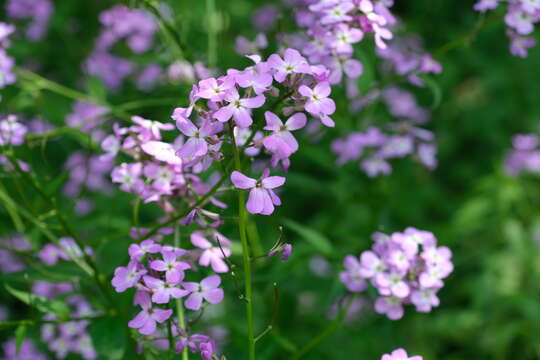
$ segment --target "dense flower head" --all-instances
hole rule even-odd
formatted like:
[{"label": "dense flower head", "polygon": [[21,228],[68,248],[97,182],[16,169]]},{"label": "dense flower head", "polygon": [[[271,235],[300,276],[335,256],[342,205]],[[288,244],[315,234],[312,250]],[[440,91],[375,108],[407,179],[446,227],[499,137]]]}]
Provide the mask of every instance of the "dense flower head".
[{"label": "dense flower head", "polygon": [[375,311],[386,315],[389,319],[396,320],[401,318],[404,312],[403,305],[413,304],[418,312],[429,312],[440,304],[436,293],[444,286],[443,280],[453,271],[453,265],[451,261],[451,251],[446,247],[437,245],[436,237],[430,232],[409,227],[403,232],[397,232],[390,235],[375,232],[372,237],[375,242],[371,250],[365,251],[358,257],[347,255],[344,260],[345,271],[340,274],[340,278],[350,292],[361,292],[367,287],[368,282],[377,289],[379,296],[375,302]]},{"label": "dense flower head", "polygon": [[513,147],[507,154],[505,158],[505,168],[508,174],[515,176],[528,172],[529,173],[540,173],[540,138],[534,134],[519,134],[514,136],[512,141]]},{"label": "dense flower head", "polygon": [[49,19],[53,12],[53,4],[51,0],[8,0],[6,4],[6,11],[8,16],[12,19],[31,19],[26,28],[26,35],[29,40],[36,41],[43,38],[48,28]]},{"label": "dense flower head", "polygon": [[[138,244],[132,244],[129,249],[130,261],[126,267],[117,267],[112,283],[117,292],[123,292],[130,288],[136,288],[135,303],[141,307],[139,314],[130,322],[129,326],[138,329],[141,334],[150,335],[156,331],[158,325],[170,318],[173,310],[161,309],[161,305],[168,304],[175,299],[183,299],[185,308],[196,311],[200,309],[204,302],[212,304],[220,303],[224,298],[223,290],[219,287],[221,280],[218,275],[212,275],[205,278],[200,282],[186,281],[186,271],[197,271],[195,262],[202,266],[211,266],[211,256],[217,257],[197,250],[186,250],[167,245],[162,245],[151,240],[145,240]],[[215,237],[224,239],[223,244],[219,245],[224,253],[231,254],[227,247],[230,243],[227,239],[221,236]],[[211,247],[210,241],[203,239],[208,243],[204,251],[210,251]],[[217,259],[222,262],[222,257]],[[196,236],[202,236],[198,232]],[[215,266],[211,267],[216,271]]]},{"label": "dense flower head", "polygon": [[475,10],[483,13],[495,9],[506,2],[506,12],[504,20],[508,28],[506,33],[510,40],[510,51],[512,55],[522,57],[527,57],[528,53],[528,49],[536,45],[536,39],[526,36],[532,34],[536,25],[540,20],[540,2],[533,0],[478,0],[474,6]]}]

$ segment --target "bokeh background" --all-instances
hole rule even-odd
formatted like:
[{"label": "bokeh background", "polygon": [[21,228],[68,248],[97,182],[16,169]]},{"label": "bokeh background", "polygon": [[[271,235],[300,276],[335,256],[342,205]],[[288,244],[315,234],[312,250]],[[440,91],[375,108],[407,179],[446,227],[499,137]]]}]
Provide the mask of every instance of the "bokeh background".
[{"label": "bokeh background", "polygon": [[[344,255],[360,253],[371,246],[370,236],[374,231],[393,232],[412,226],[434,232],[440,244],[452,248],[455,270],[440,293],[441,305],[426,315],[408,309],[402,320],[392,321],[373,312],[370,293],[364,293],[365,306],[307,356],[311,359],[379,359],[382,354],[401,346],[427,360],[481,359],[540,359],[540,184],[537,176],[511,177],[504,172],[503,161],[514,134],[540,131],[540,49],[532,49],[526,60],[510,56],[501,18],[474,32],[482,16],[472,10],[473,1],[413,0],[395,3],[395,11],[407,29],[422,36],[426,50],[436,52],[457,39],[460,43],[439,56],[444,72],[435,78],[434,87],[411,89],[425,108],[434,105],[429,127],[437,136],[439,166],[432,172],[407,159],[395,161],[393,174],[370,179],[353,164],[338,167],[329,146],[332,140],[351,131],[350,124],[360,123],[365,115],[348,113],[342,90],[333,91],[338,104],[337,125],[316,142],[306,136],[301,139],[301,149],[294,157],[282,197],[284,204],[271,218],[256,217],[257,228],[252,230],[262,249],[269,249],[279,236],[279,225],[284,227],[283,237],[294,245],[294,254],[286,264],[262,260],[255,264],[255,306],[258,330],[268,325],[273,311],[274,282],[280,290],[279,314],[273,331],[257,343],[259,359],[287,359],[330,321],[332,304],[345,292],[338,278]],[[81,64],[90,52],[99,31],[98,14],[118,2],[94,0],[89,1],[55,1],[55,11],[46,39],[36,43],[16,41],[11,50],[18,62],[59,83],[108,99],[112,103],[122,103],[147,97],[129,83],[113,95],[97,80],[82,82]],[[96,192],[85,194],[95,202],[95,210],[83,217],[75,215],[73,200],[60,196],[61,206],[74,229],[95,248],[99,266],[110,275],[115,267],[126,263],[133,198],[116,190],[113,195]],[[250,62],[234,52],[235,37],[241,35],[252,38],[257,34],[251,23],[250,13],[266,2],[257,0],[216,1],[217,13],[210,26],[217,31],[218,64],[221,69],[245,67]],[[40,116],[55,126],[62,126],[72,107],[72,100],[25,84],[5,90],[0,107],[1,112],[21,114],[28,118]],[[68,176],[63,165],[71,151],[93,151],[82,138],[67,137],[61,141],[38,143],[19,152],[51,192],[60,191]],[[204,1],[168,1],[191,57],[204,59],[209,25]],[[221,325],[229,329],[222,352],[231,360],[244,359],[244,316],[242,302],[235,297],[233,280],[224,279],[230,296],[206,321],[206,326]],[[105,328],[113,329],[118,338],[96,346],[104,350],[127,346],[125,321],[96,324],[93,337]],[[6,173],[1,175],[3,184],[20,200],[28,201],[35,210],[47,207],[30,189],[17,190],[15,181]],[[27,318],[35,314],[2,290],[0,301],[11,319]],[[167,85],[152,91],[152,98],[178,98],[179,104],[186,104],[189,85]],[[2,280],[29,287],[32,281],[45,276],[34,268],[1,276]],[[379,78],[372,46],[365,42],[356,50],[366,58],[364,78]],[[168,122],[173,105],[142,108],[140,116]],[[0,211],[0,237],[15,231],[3,207]],[[141,208],[141,223],[151,223],[160,212],[150,204]],[[43,243],[40,232],[28,225],[26,234],[34,245]],[[234,240],[237,236],[234,221],[226,222],[223,232]],[[68,266],[50,269],[54,274],[71,276],[76,270]],[[136,60],[142,62],[160,59],[160,48]],[[116,299],[128,308],[132,293],[117,295]],[[281,29],[294,29],[291,19],[280,19]],[[39,328],[28,329],[40,349]],[[13,336],[13,328],[0,330],[0,339]],[[383,119],[388,116],[380,106],[372,112]],[[127,358],[138,358],[131,349],[125,353]],[[233,262],[241,261],[236,250]],[[81,289],[87,280],[80,279]]]}]

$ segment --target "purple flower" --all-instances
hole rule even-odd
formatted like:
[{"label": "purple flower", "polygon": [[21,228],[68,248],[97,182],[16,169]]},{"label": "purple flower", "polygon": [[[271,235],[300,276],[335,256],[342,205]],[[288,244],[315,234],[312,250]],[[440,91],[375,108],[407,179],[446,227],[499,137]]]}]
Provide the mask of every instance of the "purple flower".
[{"label": "purple flower", "polygon": [[251,109],[261,107],[265,101],[265,97],[262,95],[258,95],[254,97],[245,98],[241,98],[236,89],[231,89],[225,96],[224,98],[229,104],[221,108],[214,113],[213,117],[221,122],[226,122],[232,117],[239,128],[245,128],[251,125],[253,121],[251,115]]},{"label": "purple flower", "polygon": [[156,323],[162,323],[168,319],[169,319],[173,312],[171,309],[164,310],[156,307],[157,308],[152,307],[152,304],[149,293],[142,291],[138,291],[135,296],[135,302],[143,308],[128,324],[128,327],[138,329],[141,334],[150,335],[154,333],[156,329]]},{"label": "purple flower", "polygon": [[312,89],[305,85],[302,85],[298,90],[301,95],[308,98],[305,107],[306,111],[315,116],[320,117],[323,124],[330,127],[334,127],[335,125],[334,121],[327,116],[334,113],[336,109],[334,101],[327,97],[330,95],[331,89],[328,82],[323,82],[318,84]]},{"label": "purple flower", "polygon": [[340,273],[340,280],[344,283],[348,290],[354,292],[358,292],[362,291],[367,287],[365,279],[361,275],[361,267],[358,259],[350,255],[345,257],[344,262],[344,266],[346,271]]},{"label": "purple flower", "polygon": [[397,320],[403,317],[404,312],[401,300],[397,298],[393,297],[379,297],[375,302],[375,311],[380,314],[385,314],[389,319],[393,320]]},{"label": "purple flower", "polygon": [[212,304],[218,304],[223,300],[224,296],[223,289],[219,288],[222,279],[217,275],[213,275],[203,279],[200,283],[190,282],[184,283],[184,287],[191,293],[184,303],[186,308],[196,311],[200,309],[203,299]]},{"label": "purple flower", "polygon": [[287,243],[286,242],[283,246],[283,250],[281,256],[281,260],[283,261],[287,261],[290,256],[291,256],[293,247],[292,246],[291,244]]},{"label": "purple flower", "polygon": [[516,32],[509,29],[507,30],[507,34],[510,39],[510,51],[512,55],[517,56],[524,58],[528,56],[528,49],[534,47],[536,44],[536,39],[529,37],[520,36]]},{"label": "purple flower", "polygon": [[347,15],[350,11],[354,9],[353,3],[351,2],[344,1],[331,8],[325,10],[325,15],[320,19],[321,23],[326,25],[331,24],[335,24],[340,22],[344,22],[352,20],[351,16]]},{"label": "purple flower", "polygon": [[[143,278],[145,285],[151,290],[152,294],[152,301],[158,304],[165,304],[169,302],[171,297],[177,299],[185,296],[189,293],[185,290],[177,287],[176,282],[174,283],[169,282],[169,280],[165,281],[160,280],[150,276],[145,275]],[[184,273],[182,272],[178,272],[179,282],[183,279]]]},{"label": "purple flower", "polygon": [[220,242],[221,247],[213,246],[211,242],[204,237],[201,232],[197,231],[191,234],[191,241],[193,245],[203,250],[203,251],[199,258],[199,264],[203,266],[211,266],[214,271],[218,273],[224,273],[229,270],[228,266],[224,260],[224,256],[229,257],[230,255],[230,250],[224,246],[225,244]]},{"label": "purple flower", "polygon": [[526,11],[521,7],[519,3],[513,3],[508,6],[508,10],[504,18],[507,25],[512,28],[520,35],[527,35],[531,33],[534,29],[533,23],[535,20],[534,16]]},{"label": "purple flower", "polygon": [[291,133],[291,131],[297,130],[302,128],[306,125],[307,121],[305,114],[301,113],[297,113],[293,115],[287,120],[285,124],[280,120],[278,116],[268,110],[265,114],[266,124],[264,130],[272,131],[273,133],[265,138],[263,142],[264,146],[273,153],[277,153],[282,158],[288,158],[290,155],[298,150],[298,143]]},{"label": "purple flower", "polygon": [[48,22],[53,10],[52,2],[49,0],[9,0],[6,5],[6,9],[8,17],[15,19],[25,19],[30,18],[31,20],[27,26],[26,31],[26,35],[30,41],[36,41],[42,39],[46,32],[48,26]]},{"label": "purple flower", "polygon": [[275,71],[274,76],[275,80],[282,83],[289,74],[302,73],[310,73],[311,71],[309,66],[306,60],[298,51],[294,49],[289,48],[285,50],[283,60],[279,55],[275,54],[271,55],[268,59],[268,63]]},{"label": "purple flower", "polygon": [[177,254],[172,251],[166,251],[162,251],[163,260],[153,260],[150,265],[153,270],[160,271],[165,271],[166,279],[168,283],[175,284],[179,283],[184,277],[184,270],[189,269],[190,265],[185,262],[177,261]]},{"label": "purple flower", "polygon": [[139,269],[139,264],[135,261],[130,261],[127,267],[119,267],[115,269],[114,277],[111,282],[117,292],[122,292],[129,288],[136,286],[139,281],[143,275],[147,273],[147,271],[143,269]]},{"label": "purple flower", "polygon": [[334,33],[333,38],[335,50],[341,54],[349,54],[353,52],[351,44],[356,43],[362,40],[363,36],[363,32],[359,29],[354,28],[350,28],[346,23],[342,23],[337,25],[334,29]]},{"label": "purple flower", "polygon": [[198,128],[190,121],[186,119],[177,121],[177,127],[188,139],[177,153],[178,156],[187,160],[207,155],[209,144],[207,137],[210,137],[222,131],[223,127],[221,123],[208,120],[204,121],[200,128]]},{"label": "purple flower", "polygon": [[140,177],[142,174],[142,167],[141,163],[133,163],[131,164],[123,163],[119,166],[114,168],[111,174],[113,182],[122,184],[119,187],[124,191],[129,192],[140,193],[144,186],[144,181]]},{"label": "purple flower", "polygon": [[396,349],[398,350],[394,350],[391,354],[386,354],[382,356],[381,360],[423,360],[422,356],[415,356],[409,357],[407,353],[404,349]]},{"label": "purple flower", "polygon": [[202,80],[199,82],[198,89],[196,96],[201,98],[208,99],[212,101],[217,102],[224,100],[229,90],[233,88],[234,83],[231,79],[227,78],[218,81],[214,78],[210,78],[208,79]]},{"label": "purple flower", "polygon": [[13,58],[7,55],[6,51],[2,48],[0,48],[0,90],[6,86],[14,83],[16,79],[13,69],[15,63]]},{"label": "purple flower", "polygon": [[[19,146],[24,143],[24,139],[28,130],[26,126],[20,123],[15,115],[9,115],[0,121],[0,146],[8,145]],[[1,52],[0,54],[0,63],[1,61]],[[1,83],[0,86],[1,89]]]},{"label": "purple flower", "polygon": [[361,168],[366,172],[369,177],[374,177],[380,174],[388,175],[392,172],[392,168],[388,162],[379,156],[373,156],[361,162]]},{"label": "purple flower", "polygon": [[131,259],[140,261],[147,253],[151,253],[151,254],[159,252],[161,249],[161,245],[157,244],[152,240],[145,240],[138,244],[131,244],[128,249],[129,254]]},{"label": "purple flower", "polygon": [[237,171],[234,171],[231,175],[231,180],[236,188],[250,190],[249,198],[246,207],[250,213],[255,214],[269,215],[273,213],[275,204],[277,206],[281,205],[281,201],[278,196],[274,193],[273,189],[281,186],[285,183],[285,178],[280,176],[269,176],[269,170],[265,169],[260,179],[256,180],[248,177]]},{"label": "purple flower", "polygon": [[488,10],[495,9],[499,4],[499,0],[479,0],[474,6],[474,10],[482,12],[486,12]]}]

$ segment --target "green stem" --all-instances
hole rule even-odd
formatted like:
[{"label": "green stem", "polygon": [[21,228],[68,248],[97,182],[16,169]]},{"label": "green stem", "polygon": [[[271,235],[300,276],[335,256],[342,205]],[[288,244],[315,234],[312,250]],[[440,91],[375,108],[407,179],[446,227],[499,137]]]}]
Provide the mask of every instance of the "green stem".
[{"label": "green stem", "polygon": [[[249,360],[255,360],[255,342],[253,318],[252,285],[251,263],[247,235],[247,214],[245,206],[245,192],[239,189],[238,194],[239,220],[239,229],[242,248],[245,288],[246,312],[247,318],[248,344]],[[236,143],[233,129],[231,125],[229,128],[234,154],[235,169],[240,172],[242,171],[240,156]]]},{"label": "green stem", "polygon": [[[176,299],[176,307],[179,327],[186,331],[185,317],[182,299]],[[178,222],[175,227],[174,239],[174,243],[175,247],[180,248],[182,244],[181,245],[180,226]],[[185,346],[182,352],[182,360],[189,360],[189,355],[188,348],[189,347]]]},{"label": "green stem", "polygon": [[[34,177],[21,169],[15,157],[10,153],[5,153],[14,168],[38,193],[45,201],[54,212],[59,223],[64,232],[73,239],[82,252],[82,259],[70,255],[73,261],[77,264],[91,276],[95,280],[96,284],[113,309],[119,310],[105,282],[105,278],[101,275],[97,266],[91,257],[84,251],[84,247],[80,240],[73,230],[69,226],[67,220],[60,210],[58,206],[56,198],[49,196]],[[55,244],[59,245],[59,240],[47,229],[45,225],[32,216],[21,211],[24,209],[18,209],[22,215],[28,217],[28,220],[37,225]],[[3,197],[7,198],[6,193]]]},{"label": "green stem", "polygon": [[130,119],[132,116],[121,109],[118,109],[111,105],[103,101],[98,100],[88,95],[55,82],[47,79],[38,74],[15,66],[15,74],[21,79],[26,81],[31,84],[31,86],[41,89],[45,89],[71,99],[83,101],[92,104],[105,107],[107,108],[109,112],[123,119]]},{"label": "green stem", "polygon": [[208,55],[208,64],[210,69],[215,68],[217,59],[217,51],[216,30],[215,25],[216,17],[215,0],[206,0],[207,23],[208,39],[207,37]]},{"label": "green stem", "polygon": [[294,354],[291,360],[297,360],[301,358],[305,355],[326,338],[339,328],[349,308],[355,297],[354,296],[349,298],[347,304],[343,306],[338,315],[335,319],[331,322],[314,338],[307,344]]},{"label": "green stem", "polygon": [[16,327],[22,325],[28,325],[28,326],[44,324],[60,324],[68,322],[76,321],[93,320],[105,317],[105,315],[99,315],[97,316],[85,316],[73,318],[52,320],[38,319],[30,319],[20,320],[6,321],[0,322],[0,329],[3,329],[11,327]]}]

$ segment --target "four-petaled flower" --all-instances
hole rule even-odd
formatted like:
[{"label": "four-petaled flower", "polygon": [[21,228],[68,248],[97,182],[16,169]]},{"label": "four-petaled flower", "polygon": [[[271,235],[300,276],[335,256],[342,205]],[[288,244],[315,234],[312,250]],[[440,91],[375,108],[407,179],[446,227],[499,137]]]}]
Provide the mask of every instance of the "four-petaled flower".
[{"label": "four-petaled flower", "polygon": [[[158,304],[164,304],[168,303],[171,297],[177,299],[183,297],[189,293],[185,290],[180,288],[175,284],[155,278],[151,276],[144,276],[143,278],[146,286],[151,290],[152,294],[152,301]],[[182,276],[181,280],[183,280],[183,272]]]},{"label": "four-petaled flower", "polygon": [[142,307],[142,311],[137,314],[128,324],[129,327],[138,329],[141,334],[148,335],[153,334],[156,329],[156,323],[162,323],[168,319],[169,319],[174,310],[170,309],[165,310],[156,307],[152,307],[152,302],[148,293],[144,291],[138,291],[135,296],[135,302]]},{"label": "four-petaled flower", "polygon": [[277,206],[281,205],[281,199],[274,193],[273,189],[282,186],[285,182],[285,178],[280,176],[269,176],[269,169],[265,169],[260,179],[258,180],[252,179],[237,171],[233,171],[231,175],[231,180],[235,187],[241,189],[250,190],[249,198],[246,205],[248,211],[253,214],[269,215],[273,213],[275,204]]},{"label": "four-petaled flower", "polygon": [[323,124],[329,127],[335,126],[334,121],[328,116],[334,113],[336,109],[336,105],[332,99],[328,98],[330,94],[331,90],[330,86],[328,82],[321,82],[312,89],[306,85],[302,85],[298,90],[301,95],[307,98],[307,101],[305,105],[305,110],[311,114],[320,118]]},{"label": "four-petaled flower", "polygon": [[165,271],[165,274],[167,282],[173,284],[179,283],[184,277],[184,270],[191,268],[188,263],[181,261],[177,261],[177,254],[173,251],[162,251],[163,260],[153,260],[149,266],[154,270],[161,271]]},{"label": "four-petaled flower", "polygon": [[287,120],[285,124],[280,120],[278,116],[268,110],[265,114],[266,125],[263,129],[272,131],[273,133],[264,139],[263,143],[266,148],[272,152],[278,154],[280,158],[288,158],[290,155],[298,150],[298,143],[290,131],[301,129],[306,125],[307,120],[305,114],[301,113],[297,113],[293,115]]},{"label": "four-petaled flower", "polygon": [[252,97],[241,98],[237,90],[233,89],[228,92],[224,98],[229,104],[221,108],[214,113],[213,117],[221,122],[226,122],[232,117],[239,128],[245,128],[251,125],[253,121],[251,115],[251,109],[260,107],[265,103],[265,98],[263,95],[259,95]]},{"label": "four-petaled flower", "polygon": [[213,275],[203,279],[200,283],[192,282],[187,282],[182,285],[191,293],[185,301],[184,304],[186,308],[196,311],[200,309],[203,299],[212,304],[218,304],[223,300],[224,296],[223,289],[219,288],[222,279],[217,275]]},{"label": "four-petaled flower", "polygon": [[223,128],[222,124],[218,122],[213,122],[209,120],[205,120],[199,128],[190,121],[186,119],[177,121],[177,127],[188,139],[176,154],[184,160],[188,160],[206,155],[208,151],[209,143],[207,138],[216,134],[221,131]]}]

